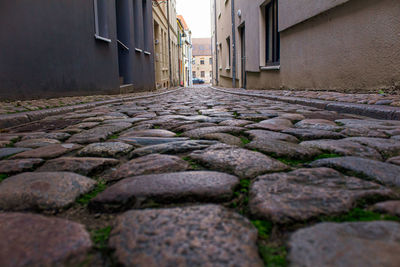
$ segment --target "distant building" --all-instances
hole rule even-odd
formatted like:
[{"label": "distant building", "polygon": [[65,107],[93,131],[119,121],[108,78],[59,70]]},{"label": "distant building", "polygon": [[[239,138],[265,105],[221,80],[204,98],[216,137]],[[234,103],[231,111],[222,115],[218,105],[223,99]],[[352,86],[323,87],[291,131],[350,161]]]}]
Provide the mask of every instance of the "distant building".
[{"label": "distant building", "polygon": [[362,1],[350,0],[324,1],[320,0],[212,0],[213,55],[216,62],[214,66],[215,73],[213,82],[222,86],[260,89],[276,88],[307,89],[315,89],[364,91],[390,88],[400,89],[400,2],[396,0],[366,0]]},{"label": "distant building", "polygon": [[212,83],[212,71],[213,61],[211,47],[211,38],[192,38],[193,54],[193,68],[192,72],[193,78],[198,78],[202,79],[207,83]]},{"label": "distant building", "polygon": [[183,16],[179,15],[177,16],[179,32],[178,38],[179,40],[179,49],[180,49],[179,53],[180,55],[178,59],[179,64],[180,78],[180,84],[187,87],[192,86],[192,78],[193,80],[192,73],[192,41],[191,32]]},{"label": "distant building", "polygon": [[121,0],[117,1],[99,0],[93,0],[83,1],[79,0],[59,1],[44,0],[39,2],[28,0],[3,0],[1,4],[0,30],[1,34],[0,41],[0,99],[21,99],[62,96],[117,93],[122,92],[151,90],[155,87],[153,67],[154,62],[152,41],[153,37],[151,0]]}]

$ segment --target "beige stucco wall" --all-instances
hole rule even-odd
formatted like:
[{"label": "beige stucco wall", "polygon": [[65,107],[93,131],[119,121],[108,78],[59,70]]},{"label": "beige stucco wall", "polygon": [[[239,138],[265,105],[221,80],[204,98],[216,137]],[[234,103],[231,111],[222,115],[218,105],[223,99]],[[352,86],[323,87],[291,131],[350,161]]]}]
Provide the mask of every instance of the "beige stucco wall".
[{"label": "beige stucco wall", "polygon": [[[196,72],[196,77],[204,80],[206,84],[207,83],[211,83],[212,81],[212,75],[210,75],[210,72],[212,72],[212,64],[209,64],[210,58],[212,58],[211,54],[210,56],[195,56],[193,57],[194,63],[192,69],[193,72]],[[201,77],[201,71],[204,71],[205,73],[205,77]],[[205,65],[201,65],[199,61],[204,60]]]},{"label": "beige stucco wall", "polygon": [[[264,39],[261,18],[261,6],[269,1],[255,0],[251,4],[246,0],[236,0],[235,22],[237,27],[244,24],[246,28],[246,54],[247,88],[266,89],[270,88],[313,89],[325,89],[343,91],[368,91],[396,87],[400,89],[400,0],[340,0],[336,1],[304,0],[295,3],[287,0],[280,0],[280,23],[285,23],[284,30],[280,32],[281,36],[280,70],[261,70],[260,66],[264,65],[262,43]],[[228,34],[227,25],[230,20],[230,14],[222,12],[218,28],[221,41]],[[241,79],[240,48],[240,36],[237,28],[236,32],[237,40],[237,78]],[[299,2],[304,4],[304,10],[297,12]],[[229,77],[230,72],[224,72],[224,67],[220,74],[225,77]],[[232,85],[221,80],[221,86],[232,87]],[[222,65],[225,61],[224,54],[226,49],[223,45],[223,54]],[[240,8],[242,14],[240,18],[236,13]],[[238,85],[242,84],[241,80]]]},{"label": "beige stucco wall", "polygon": [[400,0],[352,0],[318,16],[304,22],[281,33],[281,66],[282,86],[301,89],[308,88],[345,90],[365,90],[389,87],[400,82]]}]

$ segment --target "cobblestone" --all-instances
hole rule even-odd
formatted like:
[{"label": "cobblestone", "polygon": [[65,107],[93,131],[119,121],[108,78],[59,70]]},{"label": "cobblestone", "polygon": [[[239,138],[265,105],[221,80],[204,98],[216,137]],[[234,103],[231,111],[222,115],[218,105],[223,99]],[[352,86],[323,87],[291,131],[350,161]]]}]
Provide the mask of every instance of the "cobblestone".
[{"label": "cobblestone", "polygon": [[[66,265],[84,262],[90,266],[135,265],[152,265],[259,266],[272,264],[278,257],[285,267],[287,254],[291,265],[322,266],[334,255],[334,259],[350,266],[360,265],[361,260],[374,263],[378,257],[388,259],[387,263],[395,262],[397,253],[387,253],[398,247],[387,241],[397,237],[398,222],[354,224],[361,230],[348,230],[355,227],[338,219],[344,217],[352,221],[385,219],[400,220],[398,212],[399,193],[400,121],[376,119],[376,115],[385,114],[397,100],[381,96],[354,95],[354,99],[377,102],[362,107],[372,118],[329,110],[326,99],[338,105],[347,98],[345,112],[352,104],[350,95],[336,95],[313,91],[302,96],[316,96],[318,102],[296,95],[285,96],[290,100],[284,102],[259,97],[231,94],[200,86],[149,98],[117,100],[93,104],[61,108],[55,113],[49,110],[18,114],[2,126],[12,124],[11,128],[1,129],[0,137],[0,220],[14,222],[12,211],[30,211],[16,216],[18,224],[0,223],[0,246],[13,248],[11,252],[0,251],[0,266],[10,262],[34,265]],[[350,257],[335,250],[343,245],[361,257]],[[318,228],[326,217],[340,221],[334,226]],[[313,253],[305,255],[303,250],[288,250],[287,244],[292,248],[304,246]],[[323,245],[323,250],[307,241],[309,237]],[[344,229],[345,236],[335,238],[338,229]],[[368,242],[355,243],[355,235]],[[40,228],[37,232],[31,230],[27,225]],[[378,236],[379,229],[390,234]],[[17,238],[22,236],[30,242],[25,243]],[[285,92],[264,91],[272,95]]]}]

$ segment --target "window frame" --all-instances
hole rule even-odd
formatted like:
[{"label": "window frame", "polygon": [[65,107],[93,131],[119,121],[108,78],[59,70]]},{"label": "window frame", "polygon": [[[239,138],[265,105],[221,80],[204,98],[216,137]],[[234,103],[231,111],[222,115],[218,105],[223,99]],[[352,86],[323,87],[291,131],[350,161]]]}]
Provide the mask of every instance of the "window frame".
[{"label": "window frame", "polygon": [[[108,27],[105,27],[106,31],[101,33],[100,28],[101,30],[100,25],[101,23],[100,19],[106,20],[102,23],[106,23],[104,24],[107,25],[107,17],[101,17],[99,9],[100,7],[99,1],[104,1],[103,5],[104,4],[108,4],[106,0],[93,0],[94,17],[95,25],[95,35],[94,35],[96,40],[105,41],[103,42],[111,43],[111,39],[109,37]],[[104,10],[107,11],[107,10],[108,9]]]},{"label": "window frame", "polygon": [[[280,66],[280,35],[278,27],[278,23],[279,19],[278,14],[278,0],[271,0],[264,8],[265,15],[264,19],[265,19],[265,66]],[[270,31],[271,28],[271,33]]]},{"label": "window frame", "polygon": [[229,35],[226,39],[228,53],[226,62],[227,66],[226,65],[226,70],[230,70],[231,66],[231,40]]}]

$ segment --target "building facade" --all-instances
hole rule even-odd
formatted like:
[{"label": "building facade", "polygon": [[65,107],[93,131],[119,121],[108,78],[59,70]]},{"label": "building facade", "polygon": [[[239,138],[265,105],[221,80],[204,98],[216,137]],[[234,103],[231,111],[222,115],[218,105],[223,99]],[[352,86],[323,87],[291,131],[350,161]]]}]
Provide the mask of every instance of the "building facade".
[{"label": "building facade", "polygon": [[153,63],[154,64],[152,40],[153,33],[152,22],[151,0],[122,0],[118,1],[96,0],[85,1],[73,0],[61,0],[57,1],[43,0],[39,4],[34,1],[26,0],[15,1],[9,0],[4,0],[1,5],[0,28],[1,35],[0,40],[0,99],[23,99],[77,95],[101,94],[118,93],[122,90],[127,91],[141,91],[154,89]]},{"label": "building facade", "polygon": [[198,78],[203,79],[207,83],[211,83],[213,74],[213,60],[211,46],[211,38],[192,38],[192,45],[193,61],[192,72],[193,78]]},{"label": "building facade", "polygon": [[381,89],[400,89],[400,15],[400,2],[395,0],[374,1],[370,0],[340,0],[336,1],[308,0],[291,1],[287,0],[255,0],[250,2],[245,0],[212,0],[213,6],[212,14],[213,32],[213,55],[219,61],[217,66],[219,73],[214,76],[214,83],[222,86],[260,89],[276,89],[280,88],[349,91],[375,91]]},{"label": "building facade", "polygon": [[177,17],[178,26],[178,30],[179,58],[178,57],[180,76],[180,82],[181,86],[189,87],[193,85],[192,80],[193,79],[192,74],[192,53],[191,32],[183,16],[179,15]]}]

